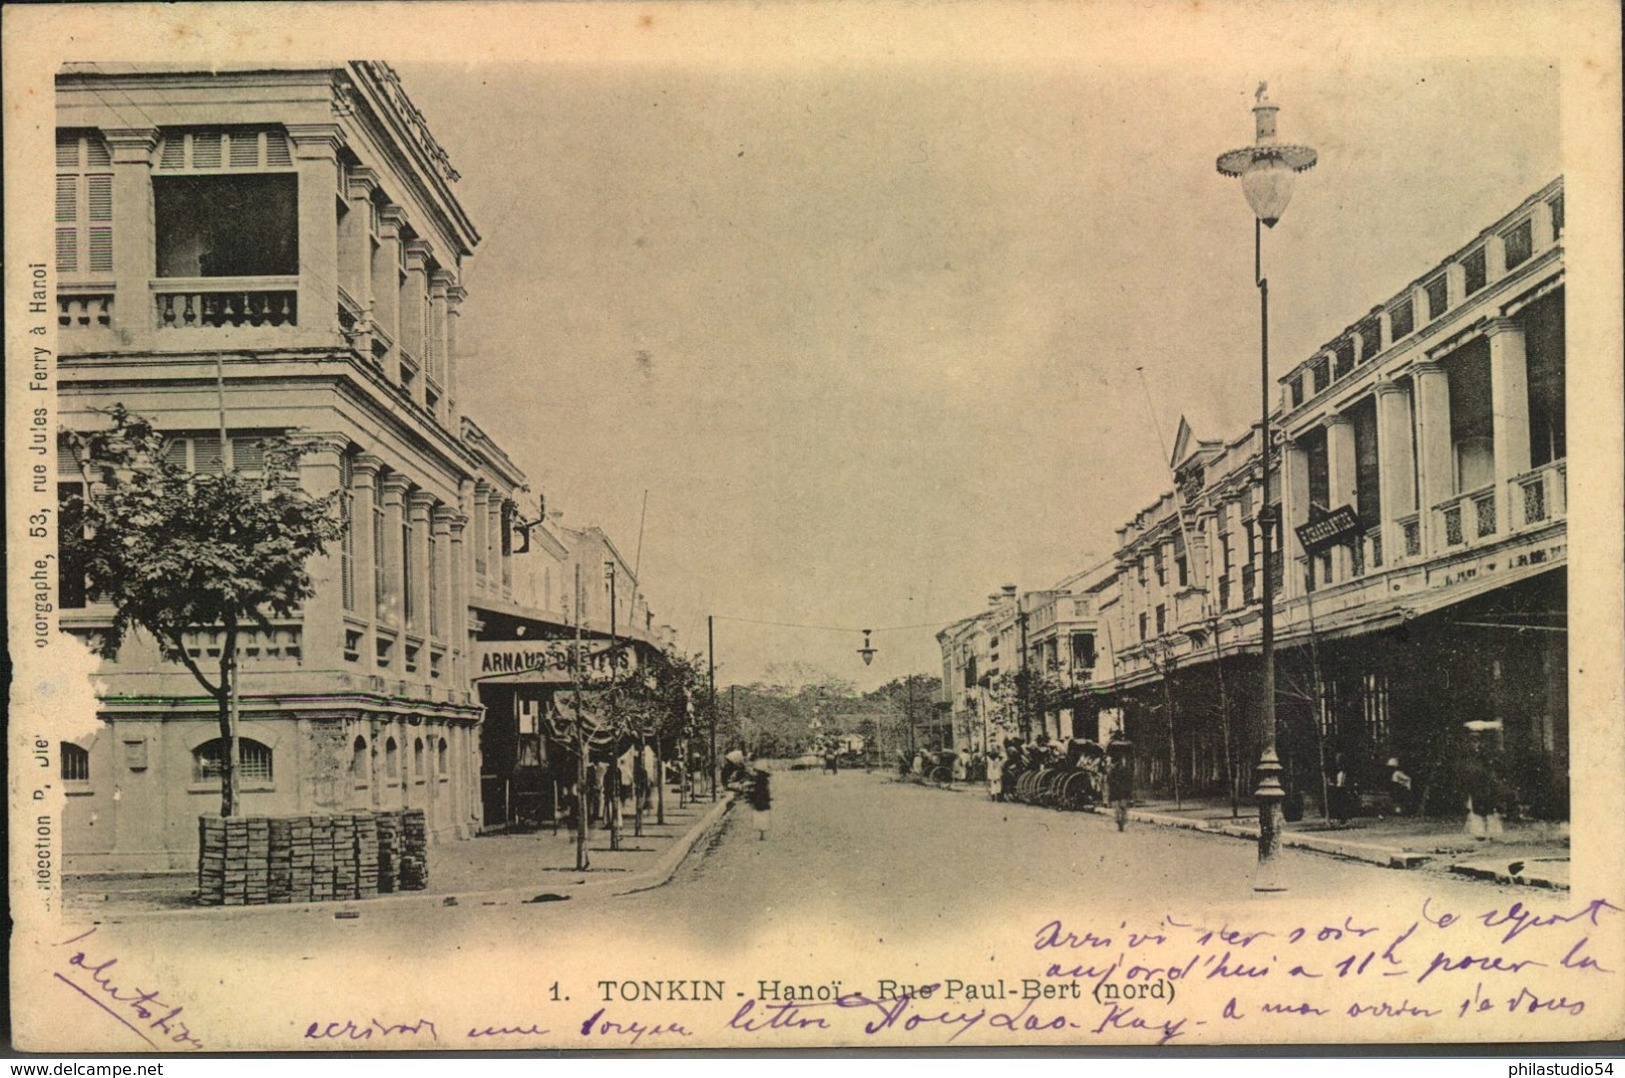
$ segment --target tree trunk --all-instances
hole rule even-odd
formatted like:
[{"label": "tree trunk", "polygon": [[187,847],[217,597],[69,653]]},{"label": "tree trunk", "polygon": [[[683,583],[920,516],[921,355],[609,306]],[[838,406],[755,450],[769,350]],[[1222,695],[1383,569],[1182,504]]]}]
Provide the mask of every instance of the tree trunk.
[{"label": "tree trunk", "polygon": [[221,805],[221,818],[232,818],[240,813],[240,747],[238,735],[239,704],[236,654],[237,630],[235,620],[227,619],[220,657],[220,691],[218,695],[219,721],[222,742],[221,763],[222,800]]}]

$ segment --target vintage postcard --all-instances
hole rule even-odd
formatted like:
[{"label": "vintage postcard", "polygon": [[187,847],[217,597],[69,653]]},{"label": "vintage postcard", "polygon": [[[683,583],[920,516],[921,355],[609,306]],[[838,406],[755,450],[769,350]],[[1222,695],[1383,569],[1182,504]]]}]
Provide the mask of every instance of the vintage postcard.
[{"label": "vintage postcard", "polygon": [[700,3],[15,5],[4,8],[6,455],[12,1019],[18,1048],[37,1052],[1104,1047],[1607,1041],[1625,1033],[1625,792],[1619,10],[1606,3]]}]

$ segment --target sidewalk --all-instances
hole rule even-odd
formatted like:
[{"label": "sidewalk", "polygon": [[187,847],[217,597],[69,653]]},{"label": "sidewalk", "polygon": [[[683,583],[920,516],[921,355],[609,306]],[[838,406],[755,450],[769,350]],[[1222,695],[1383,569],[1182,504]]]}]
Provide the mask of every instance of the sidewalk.
[{"label": "sidewalk", "polygon": [[[1281,839],[1283,847],[1308,850],[1393,868],[1428,868],[1501,883],[1565,890],[1569,887],[1568,825],[1538,822],[1506,823],[1504,834],[1487,843],[1464,834],[1464,821],[1433,818],[1361,817],[1340,825],[1316,817],[1284,824]],[[1131,822],[1181,828],[1254,841],[1258,836],[1256,808],[1245,803],[1234,818],[1228,802],[1186,799],[1180,805],[1170,800],[1138,801],[1128,814]],[[983,784],[955,784],[952,791],[986,797]],[[1110,815],[1110,806],[1092,805],[1082,811]]]},{"label": "sidewalk", "polygon": [[725,790],[717,802],[702,800],[678,809],[675,796],[667,800],[664,825],[656,825],[654,811],[646,812],[641,837],[634,834],[634,820],[628,814],[617,849],[612,850],[609,829],[593,827],[587,836],[588,869],[576,870],[576,833],[561,827],[556,834],[549,827],[532,834],[494,834],[428,846],[428,886],[425,890],[322,903],[203,907],[196,904],[196,876],[192,873],[123,874],[107,876],[69,876],[63,889],[67,910],[96,918],[185,913],[206,915],[331,907],[336,911],[369,908],[385,903],[435,904],[541,902],[609,897],[655,888],[668,881],[693,847],[717,827],[731,804],[732,794]]}]

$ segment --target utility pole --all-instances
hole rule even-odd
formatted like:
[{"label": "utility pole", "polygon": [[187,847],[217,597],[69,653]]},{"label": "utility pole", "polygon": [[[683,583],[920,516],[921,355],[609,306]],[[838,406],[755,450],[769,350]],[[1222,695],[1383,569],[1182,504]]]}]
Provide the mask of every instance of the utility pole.
[{"label": "utility pole", "polygon": [[[620,747],[615,716],[615,696],[617,689],[617,658],[618,632],[617,623],[616,566],[613,560],[605,562],[610,597],[610,645],[607,653],[610,676],[610,688],[606,697],[607,705],[606,711],[612,739],[612,752]],[[620,805],[622,794],[620,775],[620,754],[615,751],[607,777],[608,796],[606,809],[610,831],[610,850],[620,850]]]},{"label": "utility pole", "polygon": [[582,646],[581,603],[582,592],[580,563],[574,566],[574,646],[572,650],[571,672],[575,707],[576,746],[578,754],[577,780],[577,838],[576,871],[586,871],[590,865],[587,851],[587,816],[589,809],[587,802],[588,746],[581,690],[581,650]]},{"label": "utility pole", "polygon": [[710,722],[710,756],[711,798],[713,802],[717,800],[719,780],[716,735],[717,703],[715,675],[714,630],[714,615],[708,615],[707,619]]}]

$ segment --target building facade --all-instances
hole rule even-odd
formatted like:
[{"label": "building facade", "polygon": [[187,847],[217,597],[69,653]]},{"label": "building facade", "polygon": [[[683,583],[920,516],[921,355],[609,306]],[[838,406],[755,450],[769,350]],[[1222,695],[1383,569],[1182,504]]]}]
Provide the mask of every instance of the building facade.
[{"label": "building facade", "polygon": [[[337,66],[198,71],[112,64],[69,65],[57,77],[56,236],[60,424],[69,431],[106,425],[105,410],[119,403],[166,433],[173,458],[194,471],[254,470],[259,438],[286,434],[311,446],[301,463],[301,486],[315,495],[341,491],[344,537],[310,567],[315,594],[295,616],[240,641],[242,809],[245,815],[423,807],[434,840],[468,836],[485,824],[476,643],[486,623],[503,618],[560,622],[549,594],[516,577],[516,552],[564,561],[557,537],[525,516],[526,476],[460,407],[458,327],[464,268],[480,237],[452,190],[458,175],[388,64],[355,61]],[[183,667],[165,662],[139,633],[100,669],[98,733],[61,749],[68,802],[66,845],[71,871],[193,868],[199,815],[218,811],[220,742],[213,702]],[[61,628],[89,641],[112,613],[86,593],[79,567],[63,565]],[[58,452],[60,494],[83,493],[83,477],[70,451]],[[219,656],[219,635],[205,629],[187,643],[201,661]]]},{"label": "building facade", "polygon": [[1120,699],[1149,786],[1166,794],[1249,791],[1257,748],[1261,574],[1270,573],[1276,590],[1277,704],[1286,785],[1296,804],[1321,805],[1329,773],[1345,771],[1367,790],[1380,788],[1389,758],[1415,776],[1423,810],[1459,809],[1468,722],[1488,723],[1507,794],[1529,815],[1566,816],[1568,748],[1566,613],[1563,188],[1559,179],[1535,193],[1437,266],[1362,316],[1281,378],[1281,401],[1272,424],[1279,433],[1267,489],[1276,522],[1271,565],[1260,560],[1257,430],[1232,440],[1200,441],[1182,422],[1171,462],[1176,485],[1118,530],[1115,584],[1101,606],[1112,648],[1100,682]]}]

